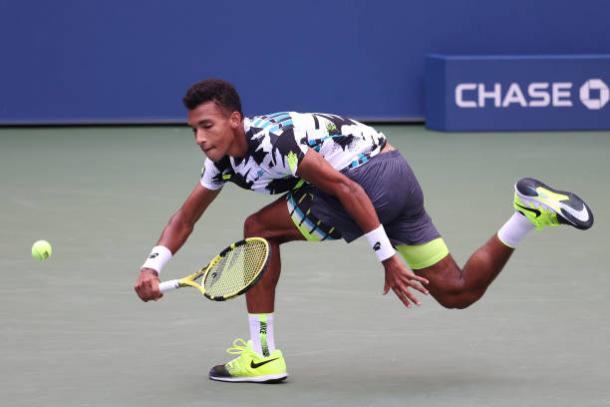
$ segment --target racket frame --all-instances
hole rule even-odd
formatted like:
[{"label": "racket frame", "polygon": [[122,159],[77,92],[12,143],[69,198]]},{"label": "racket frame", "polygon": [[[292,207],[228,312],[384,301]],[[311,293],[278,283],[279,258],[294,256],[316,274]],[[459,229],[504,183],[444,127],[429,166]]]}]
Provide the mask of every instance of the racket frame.
[{"label": "racket frame", "polygon": [[[192,287],[198,290],[207,298],[214,301],[224,301],[238,296],[243,294],[255,285],[256,285],[266,271],[268,267],[271,254],[271,247],[266,239],[259,237],[249,237],[233,243],[226,247],[207,264],[198,271],[188,276],[178,279],[162,282],[159,287],[161,292],[165,292],[184,287]],[[212,296],[208,294],[203,286],[195,281],[200,278],[204,281],[209,271],[231,251],[236,249],[237,247],[242,246],[251,241],[259,241],[264,243],[266,248],[266,256],[265,261],[261,268],[253,280],[248,285],[236,292],[221,296]]]}]

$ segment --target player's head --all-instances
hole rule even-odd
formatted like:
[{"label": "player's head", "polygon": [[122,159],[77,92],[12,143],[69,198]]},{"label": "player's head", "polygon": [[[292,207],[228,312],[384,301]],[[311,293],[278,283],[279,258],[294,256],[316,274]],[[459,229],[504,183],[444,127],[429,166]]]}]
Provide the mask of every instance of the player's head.
[{"label": "player's head", "polygon": [[188,111],[188,122],[195,134],[195,140],[205,154],[214,162],[234,151],[236,138],[243,133],[243,115],[239,95],[234,86],[224,80],[216,79],[206,79],[191,86],[182,100]]}]

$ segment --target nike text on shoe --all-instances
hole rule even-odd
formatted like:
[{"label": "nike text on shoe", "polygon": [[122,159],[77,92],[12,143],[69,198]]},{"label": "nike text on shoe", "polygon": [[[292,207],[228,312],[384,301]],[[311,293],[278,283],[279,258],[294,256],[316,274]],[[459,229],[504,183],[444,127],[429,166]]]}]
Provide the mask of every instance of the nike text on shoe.
[{"label": "nike text on shoe", "polygon": [[288,376],[285,362],[282,352],[278,349],[274,350],[269,356],[261,356],[253,350],[251,341],[246,342],[242,339],[238,338],[233,342],[233,346],[227,350],[228,353],[240,356],[223,365],[218,365],[213,367],[209,374],[210,379],[219,381],[236,382],[275,383],[285,380]]},{"label": "nike text on shoe", "polygon": [[582,199],[572,192],[561,191],[554,189],[535,179],[531,178],[522,178],[516,183],[515,187],[514,208],[529,219],[538,230],[548,226],[557,226],[561,224],[570,225],[579,229],[584,230],[589,229],[593,224],[594,219],[590,208]]}]

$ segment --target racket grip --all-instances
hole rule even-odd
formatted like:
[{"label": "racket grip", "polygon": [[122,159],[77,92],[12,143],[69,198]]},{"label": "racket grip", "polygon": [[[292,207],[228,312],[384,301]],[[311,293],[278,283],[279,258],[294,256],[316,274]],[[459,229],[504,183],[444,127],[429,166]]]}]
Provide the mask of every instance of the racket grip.
[{"label": "racket grip", "polygon": [[161,293],[165,293],[173,290],[179,288],[179,280],[177,279],[173,279],[175,280],[170,280],[162,282],[159,285],[159,289]]}]

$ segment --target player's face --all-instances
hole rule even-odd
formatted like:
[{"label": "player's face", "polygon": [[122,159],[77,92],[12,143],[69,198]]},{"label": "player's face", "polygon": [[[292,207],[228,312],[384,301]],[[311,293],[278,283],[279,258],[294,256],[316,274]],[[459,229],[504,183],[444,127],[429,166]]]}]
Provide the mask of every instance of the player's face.
[{"label": "player's face", "polygon": [[193,129],[196,142],[207,157],[216,162],[229,153],[236,138],[236,130],[241,126],[241,118],[239,112],[228,113],[214,102],[210,101],[200,105],[194,109],[188,112],[188,123]]}]

